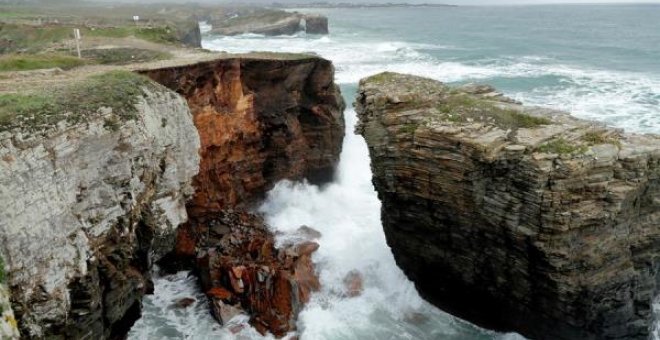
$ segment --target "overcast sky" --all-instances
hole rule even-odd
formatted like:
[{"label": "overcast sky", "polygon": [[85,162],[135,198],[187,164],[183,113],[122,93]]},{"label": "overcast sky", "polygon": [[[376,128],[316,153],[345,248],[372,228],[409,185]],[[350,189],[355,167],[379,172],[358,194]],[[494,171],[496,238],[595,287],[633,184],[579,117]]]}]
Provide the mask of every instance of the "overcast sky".
[{"label": "overcast sky", "polygon": [[[250,2],[267,3],[277,2],[288,3],[301,3],[318,1],[335,2],[364,3],[381,3],[392,2],[399,3],[403,2],[416,3],[441,3],[459,5],[497,5],[520,4],[537,4],[560,3],[655,3],[660,4],[660,0],[312,0],[308,1],[304,0],[246,0]],[[221,1],[219,2],[238,2],[235,0]]]}]

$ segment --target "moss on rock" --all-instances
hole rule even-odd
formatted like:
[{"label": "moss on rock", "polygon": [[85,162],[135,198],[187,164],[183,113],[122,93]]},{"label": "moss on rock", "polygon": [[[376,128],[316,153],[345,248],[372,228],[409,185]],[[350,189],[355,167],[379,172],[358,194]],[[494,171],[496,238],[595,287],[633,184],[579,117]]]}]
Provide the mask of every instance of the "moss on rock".
[{"label": "moss on rock", "polygon": [[143,93],[145,87],[156,87],[160,86],[143,76],[127,71],[112,71],[107,73],[91,76],[84,80],[70,84],[63,88],[55,89],[48,93],[18,94],[0,94],[0,131],[18,127],[34,130],[51,126],[62,120],[74,123],[85,121],[99,112],[100,108],[104,107],[112,109],[113,114],[123,121],[135,119],[137,112],[136,104]]}]

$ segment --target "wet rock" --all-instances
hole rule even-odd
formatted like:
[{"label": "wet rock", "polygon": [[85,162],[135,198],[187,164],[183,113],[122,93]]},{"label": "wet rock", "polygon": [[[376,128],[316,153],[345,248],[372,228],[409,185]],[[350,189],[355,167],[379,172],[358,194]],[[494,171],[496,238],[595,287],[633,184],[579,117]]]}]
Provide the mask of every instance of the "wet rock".
[{"label": "wet rock", "polygon": [[[148,76],[182,95],[188,100],[202,144],[200,170],[194,181],[195,193],[192,201],[187,204],[188,213],[193,217],[235,207],[246,207],[262,197],[278,181],[284,179],[309,179],[326,180],[331,179],[341,151],[344,129],[343,109],[345,105],[334,79],[334,68],[328,60],[306,55],[293,58],[231,58],[202,63],[194,67],[178,67],[142,72]],[[191,249],[187,242],[177,247],[181,253],[190,254]],[[213,231],[221,236],[222,230]],[[183,236],[180,241],[187,241]]]},{"label": "wet rock", "polygon": [[321,232],[315,229],[308,226],[302,226],[297,229],[296,234],[303,238],[307,240],[312,240],[321,238],[322,235]]},{"label": "wet rock", "polygon": [[324,16],[320,15],[304,15],[305,25],[305,30],[307,34],[318,34],[325,35],[329,34],[328,18]]},{"label": "wet rock", "polygon": [[176,301],[173,306],[177,308],[186,308],[190,306],[196,302],[197,301],[193,298],[183,298]]},{"label": "wet rock", "polygon": [[[312,292],[317,291],[320,287],[310,255],[319,248],[317,243],[309,242],[281,250],[275,248],[273,236],[268,230],[261,217],[240,211],[223,211],[205,219],[199,218],[191,222],[195,235],[197,254],[196,264],[202,286],[213,305],[214,314],[220,322],[226,322],[228,318],[243,310],[251,316],[250,323],[263,333],[269,332],[277,336],[282,336],[295,329],[295,321],[298,313],[309,299]],[[231,230],[219,239],[210,237],[208,231],[212,226],[222,225]]]},{"label": "wet rock", "polygon": [[[660,257],[660,228],[660,138],[652,135],[625,134],[597,123],[575,119],[565,112],[516,105],[499,96],[483,96],[495,92],[491,87],[474,85],[453,89],[431,79],[386,73],[361,81],[356,109],[361,121],[356,130],[365,137],[369,147],[374,185],[382,202],[382,220],[386,238],[398,264],[426,299],[447,311],[489,328],[505,331],[516,331],[534,339],[648,339],[653,319],[652,300],[658,293]],[[385,97],[413,94],[415,105],[389,103]]]},{"label": "wet rock", "polygon": [[187,102],[173,92],[155,84],[151,87],[135,89],[141,96],[136,101],[135,119],[117,121],[113,129],[108,128],[106,119],[116,116],[110,108],[88,108],[98,113],[81,120],[63,120],[58,123],[43,127],[43,131],[5,131],[0,138],[0,244],[0,253],[4,261],[16,320],[24,338],[85,338],[103,339],[123,336],[140,314],[142,297],[151,290],[151,265],[173,247],[176,227],[187,219],[185,203],[193,191],[191,183],[199,168],[199,140]]},{"label": "wet rock", "polygon": [[351,270],[346,276],[343,281],[344,282],[345,290],[344,294],[349,297],[356,297],[362,294],[364,288],[363,285],[363,277],[361,273],[356,270]]},{"label": "wet rock", "polygon": [[222,325],[226,325],[232,318],[243,313],[243,310],[239,306],[235,306],[224,302],[221,299],[211,298],[211,302],[212,312],[217,321]]}]

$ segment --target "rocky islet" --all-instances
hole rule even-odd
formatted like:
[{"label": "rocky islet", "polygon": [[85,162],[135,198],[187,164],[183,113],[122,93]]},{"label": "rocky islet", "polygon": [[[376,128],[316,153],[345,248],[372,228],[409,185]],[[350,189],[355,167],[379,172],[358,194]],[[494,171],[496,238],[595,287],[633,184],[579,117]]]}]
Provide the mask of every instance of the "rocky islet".
[{"label": "rocky islet", "polygon": [[374,185],[382,202],[382,221],[387,239],[397,262],[425,298],[447,311],[489,328],[519,332],[533,339],[647,339],[650,335],[652,320],[652,302],[657,293],[659,186],[660,137],[630,134],[595,123],[576,119],[563,112],[523,106],[497,93],[492,87],[471,85],[452,88],[433,80],[407,75],[385,73],[362,80],[356,106],[360,121],[357,131],[365,137],[371,155]]}]

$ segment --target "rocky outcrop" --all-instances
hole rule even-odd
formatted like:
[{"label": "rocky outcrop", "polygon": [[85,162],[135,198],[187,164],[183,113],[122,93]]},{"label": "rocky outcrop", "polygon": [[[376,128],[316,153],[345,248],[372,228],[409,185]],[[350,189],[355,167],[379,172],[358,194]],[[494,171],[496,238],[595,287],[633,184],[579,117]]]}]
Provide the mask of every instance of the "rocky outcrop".
[{"label": "rocky outcrop", "polygon": [[211,33],[214,34],[230,36],[249,33],[256,34],[262,34],[267,36],[292,35],[304,31],[310,34],[328,34],[328,18],[321,15],[307,15],[294,12],[287,12],[278,10],[258,9],[251,9],[253,10],[240,11],[227,18],[217,19],[211,21],[212,28]]},{"label": "rocky outcrop", "polygon": [[398,264],[415,284],[422,295],[441,308],[484,326],[502,330],[513,330],[535,339],[645,339],[649,337],[652,315],[651,303],[657,291],[660,243],[660,139],[654,136],[629,134],[594,123],[575,119],[564,113],[545,109],[524,107],[504,98],[488,86],[469,86],[453,89],[432,80],[396,74],[381,74],[361,81],[357,104],[360,121],[357,131],[364,136],[369,146],[375,185],[382,203],[382,220],[387,239]]},{"label": "rocky outcrop", "polygon": [[329,34],[328,18],[324,16],[320,15],[305,15],[303,18],[305,22],[305,29],[306,33],[311,34],[318,34],[325,35]]},{"label": "rocky outcrop", "polygon": [[319,289],[320,285],[311,260],[311,254],[318,249],[319,245],[311,240],[289,245],[276,250],[274,238],[260,217],[244,212],[227,211],[204,218],[199,218],[192,222],[192,228],[179,236],[191,238],[186,241],[196,247],[179,248],[178,257],[194,257],[202,287],[210,300],[213,314],[221,324],[225,324],[236,314],[248,312],[251,316],[251,324],[262,333],[270,332],[277,336],[283,336],[295,328],[296,316],[309,299],[311,292]]},{"label": "rocky outcrop", "polygon": [[0,339],[6,340],[10,340],[19,339],[19,334],[18,327],[13,311],[11,307],[10,297],[10,293],[8,289],[2,279],[0,279]]},{"label": "rocky outcrop", "polygon": [[[183,95],[187,100],[201,139],[201,161],[199,175],[194,178],[195,195],[188,205],[191,221],[178,229],[176,251],[164,261],[163,267],[184,264],[192,265],[209,297],[215,317],[222,323],[241,311],[249,312],[253,325],[259,330],[281,336],[295,329],[295,319],[310,293],[319,286],[309,254],[317,249],[307,242],[303,251],[294,244],[284,249],[275,249],[272,235],[259,218],[241,211],[260,198],[279,180],[308,178],[313,181],[326,181],[331,179],[340,154],[344,131],[343,109],[344,103],[334,80],[334,69],[329,61],[317,57],[286,55],[268,55],[266,59],[253,55],[205,62],[192,66],[143,71],[145,75]],[[238,211],[226,212],[234,207]]]},{"label": "rocky outcrop", "polygon": [[308,178],[312,180],[330,179],[338,161],[344,134],[343,100],[334,81],[334,69],[330,62],[321,58],[303,55],[266,55],[267,59],[254,56],[235,57],[206,62],[195,65],[144,71],[145,75],[183,95],[188,100],[202,143],[200,171],[194,180],[195,194],[188,207],[191,216],[204,215],[231,207],[245,207],[262,197],[278,180]]},{"label": "rocky outcrop", "polygon": [[185,100],[169,90],[155,85],[139,91],[132,118],[120,121],[110,108],[99,106],[96,114],[88,114],[83,121],[69,117],[38,132],[19,128],[0,132],[0,215],[0,252],[5,263],[13,306],[23,337],[62,339],[84,338],[97,339],[121,337],[139,316],[142,296],[151,289],[149,270],[151,263],[173,247],[176,227],[187,219],[185,201],[192,193],[192,179],[199,169],[199,138]]},{"label": "rocky outcrop", "polygon": [[202,48],[202,43],[201,30],[198,21],[184,21],[176,24],[177,31],[176,32],[179,41],[184,45],[189,47],[198,48]]}]

